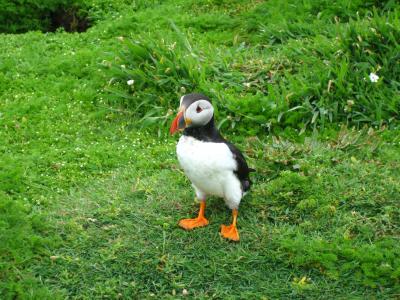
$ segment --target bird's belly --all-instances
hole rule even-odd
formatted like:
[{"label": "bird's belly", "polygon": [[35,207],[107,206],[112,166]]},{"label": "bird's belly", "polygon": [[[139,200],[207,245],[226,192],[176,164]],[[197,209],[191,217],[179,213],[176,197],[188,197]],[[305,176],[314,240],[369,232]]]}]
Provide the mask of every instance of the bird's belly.
[{"label": "bird's belly", "polygon": [[208,195],[213,195],[221,197],[224,197],[225,180],[228,174],[224,175],[223,173],[215,173],[211,174],[205,170],[200,169],[195,170],[191,169],[184,169],[185,173],[190,180],[194,186],[203,192]]},{"label": "bird's belly", "polygon": [[226,181],[232,178],[235,165],[232,155],[227,146],[221,143],[210,143],[198,141],[193,139],[193,138],[182,136],[177,146],[177,155],[181,166],[187,176],[196,188],[209,195],[224,197],[224,189],[226,186]]}]

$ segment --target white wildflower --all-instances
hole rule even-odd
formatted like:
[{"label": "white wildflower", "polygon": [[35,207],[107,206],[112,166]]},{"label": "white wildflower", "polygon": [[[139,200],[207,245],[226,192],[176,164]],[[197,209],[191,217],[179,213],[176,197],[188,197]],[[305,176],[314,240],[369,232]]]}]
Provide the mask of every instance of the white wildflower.
[{"label": "white wildflower", "polygon": [[134,80],[130,79],[132,80],[128,80],[127,82],[127,86],[128,85],[130,86],[134,84]]},{"label": "white wildflower", "polygon": [[378,75],[374,73],[370,73],[369,76],[371,82],[374,83],[378,82],[379,78],[379,77]]}]

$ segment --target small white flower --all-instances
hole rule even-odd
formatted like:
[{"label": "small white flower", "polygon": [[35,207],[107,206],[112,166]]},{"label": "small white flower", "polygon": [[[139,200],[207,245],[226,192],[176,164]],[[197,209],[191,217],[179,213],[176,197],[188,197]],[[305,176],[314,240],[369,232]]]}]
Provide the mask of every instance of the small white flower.
[{"label": "small white flower", "polygon": [[370,73],[369,76],[371,82],[374,83],[378,82],[379,78],[379,76],[374,73]]},{"label": "small white flower", "polygon": [[132,80],[128,80],[127,83],[129,86],[133,85],[134,84],[134,80],[130,79]]}]

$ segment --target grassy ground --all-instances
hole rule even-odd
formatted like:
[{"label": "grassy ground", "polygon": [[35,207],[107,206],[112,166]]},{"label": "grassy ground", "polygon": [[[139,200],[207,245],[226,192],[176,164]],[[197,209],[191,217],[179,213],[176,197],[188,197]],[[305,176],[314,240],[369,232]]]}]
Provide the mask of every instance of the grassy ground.
[{"label": "grassy ground", "polygon": [[[295,1],[138,1],[134,3],[94,1],[91,13],[97,24],[87,32],[79,34],[30,32],[23,35],[0,35],[0,296],[5,299],[90,298],[178,298],[187,296],[201,298],[320,298],[357,298],[386,299],[400,297],[400,211],[399,207],[400,141],[398,128],[399,94],[398,34],[399,8],[395,1],[306,1],[298,6]],[[207,211],[211,226],[186,233],[177,227],[178,219],[194,215],[197,208],[189,182],[179,170],[174,151],[176,139],[167,136],[168,126],[180,95],[191,90],[204,91],[215,99],[221,128],[246,154],[252,167],[257,168],[252,192],[244,199],[239,212],[240,244],[223,241],[218,234],[220,224],[230,222],[230,213],[220,199],[210,199]],[[375,72],[381,77],[376,85],[368,81],[369,72]],[[136,80],[133,88],[125,83],[131,79]]]}]

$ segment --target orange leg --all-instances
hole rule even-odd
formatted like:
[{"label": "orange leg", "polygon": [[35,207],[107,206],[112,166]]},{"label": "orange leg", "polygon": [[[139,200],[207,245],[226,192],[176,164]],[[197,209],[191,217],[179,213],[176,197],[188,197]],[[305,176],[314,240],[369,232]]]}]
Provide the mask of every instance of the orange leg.
[{"label": "orange leg", "polygon": [[191,230],[197,227],[201,227],[205,226],[209,224],[208,220],[205,218],[204,214],[205,208],[206,206],[205,201],[201,201],[200,204],[200,208],[199,213],[197,218],[191,219],[184,219],[180,220],[179,225],[181,227],[186,230]]},{"label": "orange leg", "polygon": [[236,226],[237,220],[238,211],[237,209],[233,209],[232,212],[233,219],[232,224],[228,226],[224,225],[221,225],[221,235],[225,238],[234,241],[239,241],[239,234]]}]

